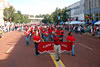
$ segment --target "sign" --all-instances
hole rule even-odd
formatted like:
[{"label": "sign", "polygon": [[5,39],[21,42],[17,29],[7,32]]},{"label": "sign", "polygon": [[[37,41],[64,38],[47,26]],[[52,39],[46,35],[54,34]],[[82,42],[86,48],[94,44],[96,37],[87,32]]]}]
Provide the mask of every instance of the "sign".
[{"label": "sign", "polygon": [[[40,42],[38,45],[38,49],[40,53],[52,51],[54,51],[54,42]],[[61,49],[62,53],[64,51],[71,51],[72,49],[72,43],[64,42],[62,42],[61,45]]]}]

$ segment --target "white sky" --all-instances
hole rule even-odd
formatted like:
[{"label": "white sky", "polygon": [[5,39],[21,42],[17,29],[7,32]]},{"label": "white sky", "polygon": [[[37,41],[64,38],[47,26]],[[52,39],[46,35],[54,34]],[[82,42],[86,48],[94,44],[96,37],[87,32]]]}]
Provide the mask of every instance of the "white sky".
[{"label": "white sky", "polygon": [[67,7],[68,6],[78,1],[81,1],[79,0],[8,0],[9,3],[13,6],[15,6],[13,7],[17,10],[19,10],[24,14],[30,14],[34,15],[45,14],[49,14],[55,11],[56,7],[61,8]]}]

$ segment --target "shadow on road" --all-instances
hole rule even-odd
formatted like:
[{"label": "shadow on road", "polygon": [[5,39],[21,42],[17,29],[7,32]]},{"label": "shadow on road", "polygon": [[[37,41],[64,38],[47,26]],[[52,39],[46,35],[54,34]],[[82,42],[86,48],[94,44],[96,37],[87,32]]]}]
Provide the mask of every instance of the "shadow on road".
[{"label": "shadow on road", "polygon": [[[34,45],[32,39],[32,37],[30,41],[30,46],[27,46],[26,44],[25,37],[23,34],[18,41],[16,43],[14,47],[10,53],[4,55],[8,55],[9,56],[5,58],[7,59],[1,60],[0,61],[0,67],[55,67],[55,66],[49,54],[43,54],[40,56],[35,56],[35,52]],[[10,42],[11,43],[7,45],[11,45],[15,42]]]}]

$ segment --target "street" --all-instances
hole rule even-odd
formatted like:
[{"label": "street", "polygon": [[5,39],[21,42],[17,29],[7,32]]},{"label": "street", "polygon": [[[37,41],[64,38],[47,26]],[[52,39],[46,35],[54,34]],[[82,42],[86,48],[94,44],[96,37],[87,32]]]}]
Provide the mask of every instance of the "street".
[{"label": "street", "polygon": [[[0,67],[57,67],[57,62],[54,62],[54,61],[49,53],[44,53],[39,56],[35,56],[35,50],[33,42],[33,40],[31,37],[30,44],[28,47],[26,44],[25,37],[23,32],[16,31],[12,31],[14,32],[5,33],[3,37],[3,38],[0,39]],[[67,55],[67,53],[65,52],[61,54],[61,59],[60,64],[62,61],[62,64],[66,67],[100,67],[100,39],[96,37],[91,36],[86,34],[81,34],[83,35],[73,33],[73,35],[74,35],[76,39],[75,46],[75,56]],[[68,32],[68,31],[65,30],[64,33],[64,42],[67,36]],[[58,67],[62,67],[64,66],[59,66],[58,64]]]}]

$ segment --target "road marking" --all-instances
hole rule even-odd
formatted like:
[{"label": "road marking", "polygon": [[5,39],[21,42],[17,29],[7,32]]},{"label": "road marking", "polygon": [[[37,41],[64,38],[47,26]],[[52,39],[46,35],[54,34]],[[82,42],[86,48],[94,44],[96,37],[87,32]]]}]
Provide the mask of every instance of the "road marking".
[{"label": "road marking", "polygon": [[6,51],[7,54],[11,52],[14,47],[14,45],[7,50],[9,51]]},{"label": "road marking", "polygon": [[79,45],[84,47],[92,51],[93,51],[93,49],[89,47],[82,44],[83,43],[78,43]]},{"label": "road marking", "polygon": [[57,67],[59,67],[55,59],[51,53],[50,54],[50,55],[52,59],[56,66]]},{"label": "road marking", "polygon": [[61,63],[62,67],[66,67],[65,66],[61,60],[58,61]]},{"label": "road marking", "polygon": [[[56,67],[65,67],[65,66],[61,60],[58,61],[60,62],[56,62],[55,58],[54,57],[51,53],[49,53]],[[43,43],[44,41],[44,39],[42,38]]]},{"label": "road marking", "polygon": [[57,67],[65,67],[65,66],[61,60],[60,59],[57,63],[53,55],[50,53],[50,55],[52,59],[56,66]]}]

